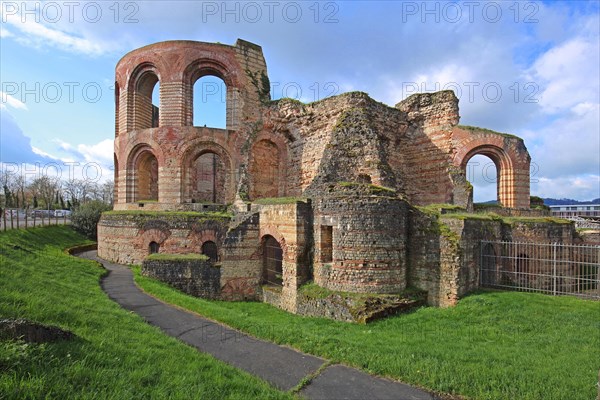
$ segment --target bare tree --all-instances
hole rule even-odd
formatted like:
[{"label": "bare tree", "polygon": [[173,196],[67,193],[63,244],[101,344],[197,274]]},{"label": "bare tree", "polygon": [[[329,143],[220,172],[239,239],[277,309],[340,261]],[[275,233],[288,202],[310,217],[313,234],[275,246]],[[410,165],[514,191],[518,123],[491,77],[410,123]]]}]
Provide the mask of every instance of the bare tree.
[{"label": "bare tree", "polygon": [[75,205],[76,204],[84,203],[96,196],[98,191],[97,186],[95,183],[89,180],[81,179],[71,179],[63,182],[63,189],[72,203]]},{"label": "bare tree", "polygon": [[108,204],[112,205],[114,200],[114,181],[112,180],[108,180],[102,185],[101,190],[102,196],[101,201],[107,204]]},{"label": "bare tree", "polygon": [[46,208],[50,208],[54,201],[56,194],[60,187],[61,183],[59,179],[54,177],[43,175],[33,180],[29,186],[34,194],[37,198],[43,200]]}]

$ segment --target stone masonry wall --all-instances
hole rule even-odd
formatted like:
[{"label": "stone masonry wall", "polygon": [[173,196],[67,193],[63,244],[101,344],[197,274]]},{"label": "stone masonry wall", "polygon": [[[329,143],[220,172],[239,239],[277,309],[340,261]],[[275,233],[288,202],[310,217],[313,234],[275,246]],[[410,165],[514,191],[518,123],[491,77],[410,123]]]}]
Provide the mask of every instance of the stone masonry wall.
[{"label": "stone masonry wall", "polygon": [[283,251],[282,273],[283,285],[279,302],[279,307],[295,313],[296,307],[297,289],[300,285],[308,280],[310,274],[312,234],[312,209],[310,203],[299,201],[292,204],[282,204],[264,205],[260,207],[260,231],[261,245],[267,235],[274,237],[278,242]]},{"label": "stone masonry wall", "polygon": [[[547,243],[554,242],[568,244],[572,242],[574,228],[571,224],[536,221],[521,220],[509,223],[475,216],[471,218],[459,218],[449,215],[440,217],[422,212],[417,209],[412,209],[410,221],[408,256],[409,262],[408,285],[428,291],[428,303],[437,306],[454,306],[459,298],[479,287],[481,241],[523,241],[533,243]],[[502,254],[498,247],[495,254]],[[513,271],[514,266],[506,266]]]},{"label": "stone masonry wall", "polygon": [[[387,293],[398,293],[406,287],[407,260],[406,255],[407,212],[406,203],[400,199],[381,195],[368,195],[357,191],[370,190],[369,184],[355,187],[338,188],[328,197],[315,201],[314,209],[315,219],[314,227],[315,247],[314,280],[316,284],[334,290],[354,292]],[[324,244],[321,237],[323,226],[331,226],[333,234],[332,241],[332,258],[330,262],[321,260],[321,249]]]},{"label": "stone masonry wall", "polygon": [[236,223],[232,224],[227,232],[223,245],[221,265],[221,295],[224,300],[258,300],[260,293],[260,286],[262,266],[262,260],[260,252],[259,217],[259,213],[250,213]]},{"label": "stone masonry wall", "polygon": [[209,260],[184,260],[175,258],[170,260],[144,260],[142,263],[142,275],[157,279],[183,292],[193,296],[209,299],[218,299],[220,294],[220,268],[216,266]]},{"label": "stone masonry wall", "polygon": [[159,253],[178,254],[200,254],[202,243],[209,240],[215,242],[220,251],[223,243],[229,222],[229,218],[225,216],[220,216],[210,213],[167,213],[145,212],[115,212],[111,213],[104,213],[98,225],[98,256],[107,260],[123,264],[140,264],[149,253],[149,244],[154,241],[160,246]]}]

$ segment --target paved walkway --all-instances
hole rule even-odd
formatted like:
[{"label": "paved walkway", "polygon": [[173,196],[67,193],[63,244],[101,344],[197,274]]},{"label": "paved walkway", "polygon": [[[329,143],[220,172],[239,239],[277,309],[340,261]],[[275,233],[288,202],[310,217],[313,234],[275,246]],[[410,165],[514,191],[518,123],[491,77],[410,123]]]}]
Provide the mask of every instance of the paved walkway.
[{"label": "paved walkway", "polygon": [[[295,387],[307,376],[315,373],[327,361],[295,350],[251,337],[240,332],[178,308],[161,302],[141,291],[134,283],[132,272],[125,266],[114,264],[98,258],[95,250],[79,254],[80,257],[94,259],[102,264],[110,272],[101,282],[102,289],[115,301],[124,308],[140,315],[149,323],[158,327],[166,333],[216,358],[259,377],[281,390],[287,391]],[[354,399],[435,400],[435,397],[421,390],[393,381],[371,376],[361,371],[341,365],[331,365],[322,369],[315,378],[298,393],[304,397],[311,399]]]}]

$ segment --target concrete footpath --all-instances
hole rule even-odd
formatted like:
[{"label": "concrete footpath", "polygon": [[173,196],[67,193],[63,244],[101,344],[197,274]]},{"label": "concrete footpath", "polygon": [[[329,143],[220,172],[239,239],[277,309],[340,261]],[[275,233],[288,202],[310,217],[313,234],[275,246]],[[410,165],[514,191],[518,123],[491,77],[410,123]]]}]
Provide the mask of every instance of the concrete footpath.
[{"label": "concrete footpath", "polygon": [[331,365],[319,370],[327,361],[289,348],[254,338],[235,330],[162,302],[144,293],[135,285],[132,272],[125,266],[114,264],[98,258],[95,251],[80,253],[79,257],[92,259],[101,263],[109,272],[100,285],[110,298],[126,309],[134,312],[142,317],[150,324],[157,326],[167,334],[180,340],[233,366],[248,372],[268,382],[280,390],[287,391],[295,387],[308,375],[317,375],[298,393],[303,397],[310,399],[353,399],[436,400],[435,396],[410,386],[389,380],[372,376],[359,370],[340,365]]}]

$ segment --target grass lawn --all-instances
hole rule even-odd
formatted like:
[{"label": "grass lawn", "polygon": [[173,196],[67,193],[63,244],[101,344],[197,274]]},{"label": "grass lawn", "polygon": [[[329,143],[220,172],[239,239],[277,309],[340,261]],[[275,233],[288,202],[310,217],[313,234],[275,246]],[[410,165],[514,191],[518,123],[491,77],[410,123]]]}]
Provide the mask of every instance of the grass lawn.
[{"label": "grass lawn", "polygon": [[78,398],[85,399],[277,399],[294,398],[289,394],[278,391],[262,381],[197,351],[169,337],[147,324],[139,317],[122,309],[101,291],[98,281],[105,271],[92,261],[74,258],[61,252],[64,248],[83,243],[85,239],[67,227],[53,226],[26,230],[13,230],[0,233],[0,318],[25,318],[39,322],[59,326],[76,334],[76,340],[37,345],[14,341],[0,341],[0,399],[36,399],[45,398],[68,399]]},{"label": "grass lawn", "polygon": [[492,291],[475,294],[465,298],[454,308],[444,309],[424,307],[412,313],[393,317],[367,325],[360,325],[292,315],[262,303],[206,301],[183,294],[155,280],[141,276],[139,267],[134,267],[137,282],[144,290],[165,301],[189,309],[258,337],[282,344],[286,344],[306,352],[436,391],[455,394],[474,399],[499,399],[588,400],[596,398],[598,370],[600,366],[600,302],[586,301],[568,297],[552,297],[538,294]]}]

